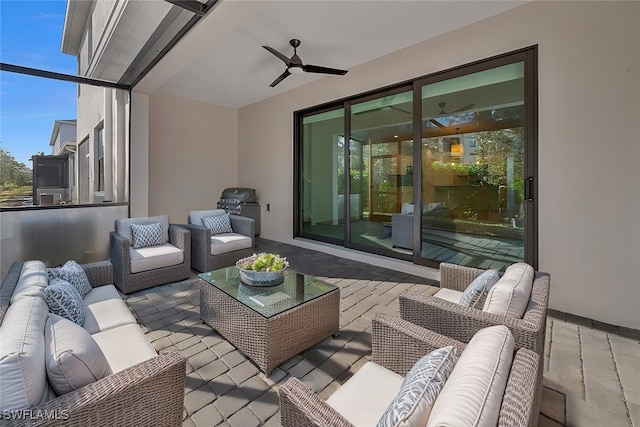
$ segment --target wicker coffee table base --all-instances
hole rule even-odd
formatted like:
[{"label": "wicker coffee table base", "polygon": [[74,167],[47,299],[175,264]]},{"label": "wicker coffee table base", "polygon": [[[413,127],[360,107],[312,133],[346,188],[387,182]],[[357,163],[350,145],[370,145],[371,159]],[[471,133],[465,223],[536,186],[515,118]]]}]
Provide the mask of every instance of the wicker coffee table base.
[{"label": "wicker coffee table base", "polygon": [[213,328],[248,357],[267,375],[277,366],[294,356],[320,342],[331,335],[337,334],[339,330],[339,313],[340,295],[339,288],[315,299],[270,318],[266,318],[220,290],[200,279],[200,311],[201,319]]}]

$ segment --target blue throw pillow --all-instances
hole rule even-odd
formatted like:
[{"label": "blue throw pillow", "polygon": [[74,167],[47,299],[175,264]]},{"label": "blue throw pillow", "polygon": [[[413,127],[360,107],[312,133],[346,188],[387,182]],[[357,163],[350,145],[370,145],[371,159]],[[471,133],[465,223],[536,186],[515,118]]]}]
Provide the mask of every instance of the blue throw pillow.
[{"label": "blue throw pillow", "polygon": [[133,245],[134,249],[138,249],[146,247],[161,245],[165,244],[163,228],[161,223],[157,222],[158,223],[144,224],[131,224],[131,227],[133,239]]},{"label": "blue throw pillow", "polygon": [[448,346],[436,350],[421,358],[409,371],[402,382],[399,392],[387,408],[378,423],[376,427],[390,427],[400,425],[426,425],[433,405],[437,397],[444,386],[458,359],[454,346]]},{"label": "blue throw pillow", "polygon": [[490,268],[481,274],[466,288],[461,297],[459,304],[466,307],[477,308],[478,303],[481,301],[482,297],[488,293],[491,288],[500,278],[498,271]]},{"label": "blue throw pillow", "polygon": [[230,216],[229,212],[224,214],[215,216],[203,217],[202,220],[203,224],[206,228],[210,229],[212,234],[233,233],[233,230],[231,226]]},{"label": "blue throw pillow", "polygon": [[53,279],[61,279],[73,285],[78,291],[83,299],[92,289],[92,287],[86,274],[81,265],[72,260],[68,260],[63,266],[56,268],[50,268],[47,270],[50,284]]},{"label": "blue throw pillow", "polygon": [[50,281],[50,283],[43,291],[44,298],[48,305],[51,312],[74,322],[80,325],[84,324],[85,314],[85,308],[82,297],[74,286],[65,280],[55,278]]}]

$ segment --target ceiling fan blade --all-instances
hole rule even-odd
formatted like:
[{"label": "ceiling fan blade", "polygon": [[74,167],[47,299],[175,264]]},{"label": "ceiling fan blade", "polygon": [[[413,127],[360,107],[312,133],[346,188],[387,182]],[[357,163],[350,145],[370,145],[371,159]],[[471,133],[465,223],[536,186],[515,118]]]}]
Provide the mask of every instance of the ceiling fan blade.
[{"label": "ceiling fan blade", "polygon": [[270,84],[270,87],[274,87],[291,74],[288,70],[285,70],[283,73]]},{"label": "ceiling fan blade", "polygon": [[434,119],[429,119],[428,121],[432,123],[438,127],[441,128],[447,128],[443,124]]},{"label": "ceiling fan blade", "polygon": [[283,54],[272,48],[268,46],[261,46],[284,62],[287,66],[288,67],[292,65],[291,59],[287,57]]},{"label": "ceiling fan blade", "polygon": [[467,105],[455,111],[454,112],[454,113],[461,112],[468,110],[474,107],[475,104],[472,103],[472,104]]},{"label": "ceiling fan blade", "polygon": [[313,65],[303,65],[302,68],[305,72],[313,73],[317,73],[337,75],[344,75],[349,71],[337,69],[319,66]]}]

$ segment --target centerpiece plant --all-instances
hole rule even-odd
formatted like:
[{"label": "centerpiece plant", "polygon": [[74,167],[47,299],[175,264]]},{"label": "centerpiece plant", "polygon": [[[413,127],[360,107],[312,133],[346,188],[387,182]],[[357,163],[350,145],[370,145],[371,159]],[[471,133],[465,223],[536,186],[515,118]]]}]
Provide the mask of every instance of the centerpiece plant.
[{"label": "centerpiece plant", "polygon": [[279,254],[267,253],[259,253],[240,260],[236,264],[239,269],[261,272],[274,272],[282,270],[288,267],[289,264],[285,257],[281,257]]}]

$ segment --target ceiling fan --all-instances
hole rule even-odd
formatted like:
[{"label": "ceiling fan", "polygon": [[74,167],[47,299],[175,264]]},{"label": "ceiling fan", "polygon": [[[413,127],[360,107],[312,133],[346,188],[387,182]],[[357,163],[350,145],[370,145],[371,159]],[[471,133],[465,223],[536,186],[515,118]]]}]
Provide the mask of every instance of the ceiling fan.
[{"label": "ceiling fan", "polygon": [[274,87],[291,74],[294,73],[301,73],[303,72],[338,75],[344,75],[349,71],[313,65],[305,65],[297,54],[297,49],[300,45],[301,41],[297,39],[291,39],[289,42],[294,49],[294,54],[289,58],[273,48],[268,46],[262,46],[267,50],[284,62],[287,68],[283,73],[270,84],[270,87]]},{"label": "ceiling fan", "polygon": [[[446,107],[446,102],[437,103],[441,110],[438,114],[439,116],[446,115],[451,115],[457,113],[466,111],[474,107],[475,104],[469,104],[458,109],[452,112],[446,112],[444,109],[445,105]],[[444,128],[448,127],[444,125],[434,118],[430,119],[428,119],[428,121],[440,128]]]}]

